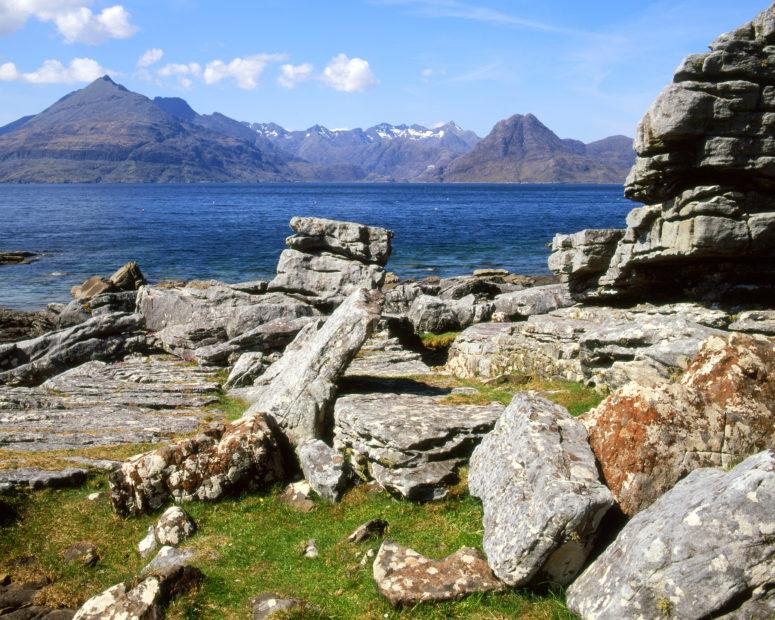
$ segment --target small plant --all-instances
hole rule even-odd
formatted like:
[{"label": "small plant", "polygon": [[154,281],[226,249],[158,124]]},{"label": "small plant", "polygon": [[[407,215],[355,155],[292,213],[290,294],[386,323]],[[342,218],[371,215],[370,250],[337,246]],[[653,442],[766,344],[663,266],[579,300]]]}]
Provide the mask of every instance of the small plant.
[{"label": "small plant", "polygon": [[448,350],[456,338],[459,334],[459,332],[446,332],[437,334],[429,332],[425,332],[420,335],[420,338],[425,348],[433,350]]},{"label": "small plant", "polygon": [[667,618],[671,617],[671,611],[672,605],[669,599],[665,597],[663,597],[658,600],[656,605],[658,611],[662,617]]}]

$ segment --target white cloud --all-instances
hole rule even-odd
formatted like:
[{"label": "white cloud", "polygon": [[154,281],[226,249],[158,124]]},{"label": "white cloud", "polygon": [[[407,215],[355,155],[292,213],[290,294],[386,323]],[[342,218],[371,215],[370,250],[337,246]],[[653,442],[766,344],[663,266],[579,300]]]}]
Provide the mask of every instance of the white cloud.
[{"label": "white cloud", "polygon": [[345,53],[341,53],[332,59],[325,69],[321,78],[325,83],[336,90],[346,92],[355,92],[364,90],[379,83],[366,60],[359,58],[349,58]]},{"label": "white cloud", "polygon": [[299,65],[285,64],[281,66],[281,73],[277,80],[278,84],[286,88],[291,89],[300,83],[310,78],[314,69],[312,64],[308,63],[304,63]]},{"label": "white cloud", "polygon": [[287,56],[280,54],[256,54],[242,58],[235,58],[227,63],[220,60],[210,61],[205,67],[203,75],[204,82],[209,85],[215,84],[227,79],[233,79],[241,89],[250,90],[256,88],[258,80],[269,63],[285,60]]},{"label": "white cloud", "polygon": [[0,34],[11,32],[22,27],[31,17],[46,22],[53,22],[67,43],[78,43],[97,44],[113,38],[128,38],[138,30],[132,23],[130,13],[119,4],[104,9],[98,13],[93,13],[89,6],[93,0],[0,0]]},{"label": "white cloud", "polygon": [[[156,73],[158,77],[165,78],[170,78],[174,77],[178,79],[178,84],[185,89],[189,88],[193,83],[192,78],[201,79],[203,71],[199,63],[191,62],[189,63],[170,63],[158,69]],[[140,74],[145,70],[141,69]]]},{"label": "white cloud", "polygon": [[434,70],[430,68],[423,68],[421,72],[421,76],[427,78],[431,77],[434,73]]},{"label": "white cloud", "polygon": [[138,59],[137,64],[138,67],[144,68],[154,64],[161,60],[164,54],[162,49],[157,48],[153,48],[148,50]]},{"label": "white cloud", "polygon": [[88,58],[74,58],[67,67],[58,60],[49,59],[44,61],[40,67],[34,71],[25,73],[18,70],[14,63],[8,62],[0,66],[0,81],[19,81],[34,84],[65,84],[90,82],[109,72],[95,60]]}]

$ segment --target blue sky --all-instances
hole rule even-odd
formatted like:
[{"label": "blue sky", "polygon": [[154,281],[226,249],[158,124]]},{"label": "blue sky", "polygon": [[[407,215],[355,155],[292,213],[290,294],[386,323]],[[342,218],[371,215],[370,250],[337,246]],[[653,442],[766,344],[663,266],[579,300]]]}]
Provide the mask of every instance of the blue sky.
[{"label": "blue sky", "polygon": [[331,128],[369,126],[379,122],[435,124],[451,120],[484,136],[496,121],[516,113],[533,113],[562,137],[592,140],[618,133],[633,135],[636,123],[684,55],[703,51],[716,35],[737,27],[768,6],[767,0],[591,0],[586,2],[565,0],[269,0],[235,1],[173,0],[0,0],[0,125],[42,109],[105,70],[129,88],[150,96],[183,96],[200,113],[220,112],[250,122],[273,121],[295,130],[319,123]]}]

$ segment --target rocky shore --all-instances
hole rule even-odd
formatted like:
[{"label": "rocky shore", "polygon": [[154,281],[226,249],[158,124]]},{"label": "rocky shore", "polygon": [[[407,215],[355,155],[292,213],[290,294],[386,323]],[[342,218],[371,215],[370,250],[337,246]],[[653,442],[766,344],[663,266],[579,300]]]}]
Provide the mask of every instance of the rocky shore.
[{"label": "rocky shore", "polygon": [[[518,596],[558,596],[580,618],[770,618],[775,612],[775,238],[770,117],[775,7],[714,42],[709,53],[689,57],[640,123],[636,144],[638,159],[624,191],[647,204],[630,212],[625,230],[589,230],[555,238],[549,264],[558,278],[534,278],[486,269],[467,276],[406,281],[387,271],[393,234],[382,228],[318,218],[295,218],[273,280],[231,284],[215,281],[147,283],[138,265],[129,262],[110,277],[95,276],[72,290],[73,302],[33,315],[2,315],[0,347],[0,532],[35,516],[3,515],[3,505],[23,507],[37,490],[108,481],[77,510],[93,518],[100,505],[118,527],[148,528],[145,538],[119,540],[123,563],[146,565],[108,588],[77,592],[75,610],[55,603],[52,565],[34,580],[23,568],[28,548],[0,561],[0,614],[13,618],[159,618],[169,613],[217,617],[227,596],[209,604],[201,593],[217,592],[224,579],[207,573],[223,558],[257,552],[246,534],[266,497],[284,506],[272,526],[318,523],[309,530],[295,530],[294,566],[320,562],[331,575],[347,565],[345,578],[311,596],[285,588],[252,592],[242,618],[331,617],[330,601],[349,597],[360,575],[369,574],[372,601],[360,603],[364,617],[419,613],[429,605],[466,605]],[[433,544],[415,551],[411,528],[394,527],[381,513],[356,514],[362,525],[351,532],[343,509],[353,497],[378,497],[399,514],[419,510]],[[92,541],[72,541],[55,565],[77,562],[85,572],[109,565]],[[481,520],[464,520],[456,549],[441,544],[443,513],[467,502]],[[265,583],[275,583],[272,548],[263,548],[256,570]],[[249,519],[221,532],[212,526],[225,515],[241,515],[250,505]],[[477,609],[442,607],[450,617],[474,617]],[[327,523],[304,520],[315,513],[332,515]],[[584,403],[563,401],[576,392],[592,399]]]}]

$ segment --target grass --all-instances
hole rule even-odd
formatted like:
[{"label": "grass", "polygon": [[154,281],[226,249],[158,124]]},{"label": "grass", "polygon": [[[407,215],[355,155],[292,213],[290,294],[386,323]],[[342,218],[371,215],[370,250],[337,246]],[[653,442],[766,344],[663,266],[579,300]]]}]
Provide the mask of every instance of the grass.
[{"label": "grass", "polygon": [[425,332],[419,335],[425,349],[436,350],[446,350],[450,347],[460,332],[448,332],[437,334],[429,332]]},{"label": "grass", "polygon": [[[571,619],[559,593],[539,594],[514,590],[496,594],[477,595],[455,602],[422,605],[411,609],[395,610],[379,596],[372,575],[370,560],[360,565],[365,551],[379,547],[379,540],[352,546],[345,538],[361,523],[380,516],[389,522],[388,537],[438,559],[464,546],[481,546],[481,505],[464,492],[464,482],[443,502],[421,505],[395,499],[386,494],[361,487],[350,491],[339,505],[320,503],[311,513],[299,513],[278,500],[279,489],[265,496],[249,495],[216,503],[192,503],[184,505],[200,528],[189,544],[199,552],[194,562],[207,575],[199,590],[172,603],[168,618],[243,618],[248,616],[250,598],[267,591],[305,599],[317,607],[325,618],[386,618]],[[107,485],[102,475],[79,489],[38,491],[12,498],[8,510],[17,516],[0,524],[0,572],[6,571],[16,578],[46,576],[54,581],[42,591],[40,604],[76,607],[87,598],[120,581],[132,581],[144,564],[134,547],[159,515],[122,520],[112,513],[106,496],[92,502],[85,500],[88,494]],[[96,543],[101,559],[94,568],[66,566],[61,559],[61,552],[74,542],[85,539]],[[304,558],[299,550],[309,538],[314,538],[321,555],[315,560]],[[35,556],[34,562],[14,569],[12,560],[20,556]]]}]

